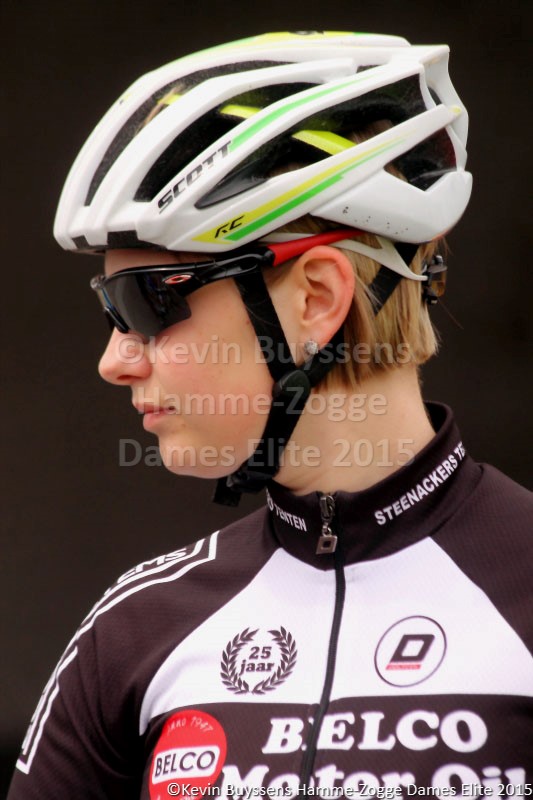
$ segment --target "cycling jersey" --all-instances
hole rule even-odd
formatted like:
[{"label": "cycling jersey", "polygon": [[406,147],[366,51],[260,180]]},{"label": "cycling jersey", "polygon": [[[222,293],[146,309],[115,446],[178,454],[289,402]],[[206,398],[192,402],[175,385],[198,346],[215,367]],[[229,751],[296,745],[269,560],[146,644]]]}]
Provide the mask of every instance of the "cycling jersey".
[{"label": "cycling jersey", "polygon": [[264,508],[200,541],[130,570],[112,586],[83,622],[46,687],[26,736],[8,800],[126,799],[159,800],[169,797],[259,795],[291,797],[319,794],[326,797],[528,796],[533,782],[533,607],[531,495],[491,467],[478,465],[465,453],[450,411],[441,405],[429,406],[436,437],[410,463],[367,491],[297,496],[272,481]]}]

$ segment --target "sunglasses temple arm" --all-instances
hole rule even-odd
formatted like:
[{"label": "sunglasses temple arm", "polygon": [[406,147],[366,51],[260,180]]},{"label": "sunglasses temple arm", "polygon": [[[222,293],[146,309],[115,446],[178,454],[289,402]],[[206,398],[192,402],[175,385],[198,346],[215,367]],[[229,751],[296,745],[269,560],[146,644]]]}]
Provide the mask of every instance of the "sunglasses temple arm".
[{"label": "sunglasses temple arm", "polygon": [[353,229],[348,230],[341,230],[327,232],[320,234],[286,242],[274,243],[269,243],[268,247],[274,254],[274,259],[273,266],[277,266],[287,261],[300,255],[315,246],[326,245],[346,239],[355,238],[361,235],[363,232]]}]

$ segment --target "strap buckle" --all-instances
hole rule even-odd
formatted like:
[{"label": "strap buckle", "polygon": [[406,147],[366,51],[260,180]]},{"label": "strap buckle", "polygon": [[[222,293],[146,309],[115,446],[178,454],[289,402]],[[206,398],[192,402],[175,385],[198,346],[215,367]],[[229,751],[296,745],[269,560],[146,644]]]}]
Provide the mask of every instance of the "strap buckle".
[{"label": "strap buckle", "polygon": [[446,284],[447,268],[441,255],[435,255],[429,262],[424,261],[422,265],[422,274],[427,276],[427,280],[422,283],[422,298],[427,305],[436,305],[440,297],[444,295]]}]

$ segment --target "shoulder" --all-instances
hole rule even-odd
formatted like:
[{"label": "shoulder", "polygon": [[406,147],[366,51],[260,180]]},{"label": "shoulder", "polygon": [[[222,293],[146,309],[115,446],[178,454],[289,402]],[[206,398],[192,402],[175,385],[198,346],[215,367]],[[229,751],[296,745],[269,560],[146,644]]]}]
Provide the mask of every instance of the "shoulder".
[{"label": "shoulder", "polygon": [[478,487],[478,491],[471,498],[475,508],[476,503],[480,512],[490,516],[493,526],[505,526],[512,525],[513,530],[527,530],[530,535],[533,510],[533,493],[508,477],[492,466],[482,464],[482,477]]},{"label": "shoulder", "polygon": [[231,525],[183,548],[144,562],[125,572],[104,594],[84,619],[60,660],[44,692],[39,707],[45,710],[60,691],[63,698],[88,697],[94,709],[85,716],[98,715],[112,742],[122,740],[128,726],[135,728],[139,714],[139,705],[147,685],[163,659],[193,631],[247,585],[278,548],[275,542],[267,533],[264,523],[265,511],[261,509]]},{"label": "shoulder", "polygon": [[449,555],[465,575],[482,589],[493,605],[533,652],[533,494],[491,466],[482,465],[481,477],[475,488],[450,519],[434,537],[435,542]]},{"label": "shoulder", "polygon": [[[222,530],[175,551],[144,562],[124,573],[93,607],[66,648],[42,694],[26,736],[18,763],[19,796],[36,796],[47,787],[52,768],[61,771],[65,781],[76,787],[101,782],[103,797],[125,796],[127,780],[122,773],[126,759],[138,757],[135,733],[139,727],[140,706],[148,684],[163,660],[193,630],[250,581],[277,547],[267,535],[262,510]],[[91,742],[91,756],[87,757],[87,742]],[[25,779],[32,770],[31,786]]]},{"label": "shoulder", "polygon": [[493,467],[483,463],[481,467],[481,477],[476,487],[460,508],[459,525],[464,539],[470,540],[477,548],[478,560],[486,558],[493,563],[499,554],[505,557],[503,564],[511,565],[514,560],[526,563],[533,568],[533,494]]},{"label": "shoulder", "polygon": [[138,564],[121,575],[94,607],[84,622],[85,626],[100,618],[119,618],[122,623],[129,618],[146,620],[151,608],[157,608],[159,617],[164,616],[167,604],[173,609],[177,601],[191,616],[208,612],[208,606],[224,603],[231,594],[239,591],[268,560],[276,548],[275,542],[265,534],[264,526],[265,509],[259,510],[205,537],[178,549]]},{"label": "shoulder", "polygon": [[533,543],[533,493],[517,483],[490,465],[481,464],[479,477],[473,488],[457,509],[449,524],[443,529],[443,535],[448,536],[458,529],[474,541],[490,541],[500,548],[506,547],[518,549],[522,546],[529,549]]},{"label": "shoulder", "polygon": [[524,487],[518,484],[492,466],[482,464],[480,481],[460,508],[459,521],[464,534],[479,544],[489,544],[499,552],[527,553],[533,559],[533,494]]}]

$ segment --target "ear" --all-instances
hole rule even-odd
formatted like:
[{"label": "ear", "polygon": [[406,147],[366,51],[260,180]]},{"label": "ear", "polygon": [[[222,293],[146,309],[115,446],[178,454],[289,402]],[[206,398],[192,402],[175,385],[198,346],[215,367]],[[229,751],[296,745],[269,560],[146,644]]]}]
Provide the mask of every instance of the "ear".
[{"label": "ear", "polygon": [[301,344],[312,338],[322,348],[340,328],[347,316],[352,303],[355,286],[354,268],[344,253],[338,249],[327,246],[316,246],[307,251],[291,266],[285,279],[272,287],[272,296],[288,341]]}]

